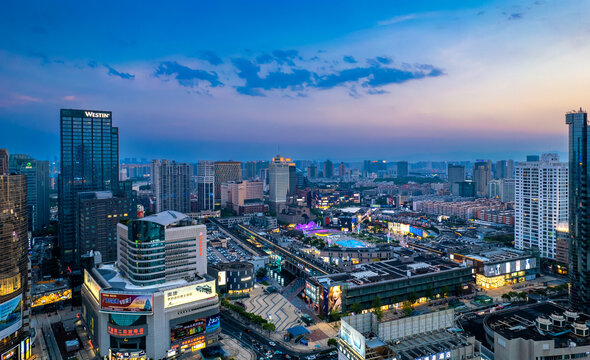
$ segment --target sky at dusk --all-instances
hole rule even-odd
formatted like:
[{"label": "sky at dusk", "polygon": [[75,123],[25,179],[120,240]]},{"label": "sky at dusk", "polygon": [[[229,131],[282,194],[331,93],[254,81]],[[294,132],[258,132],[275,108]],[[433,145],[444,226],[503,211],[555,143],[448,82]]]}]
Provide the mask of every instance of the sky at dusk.
[{"label": "sky at dusk", "polygon": [[120,128],[120,157],[166,158],[193,162],[199,159],[269,159],[278,151],[295,159],[471,160],[481,158],[522,160],[525,154],[568,150],[564,112],[590,104],[590,2],[584,1],[250,1],[123,2],[115,1],[0,1],[0,147],[15,153],[28,153],[42,160],[59,155],[59,109],[65,108],[113,111],[113,123]]}]

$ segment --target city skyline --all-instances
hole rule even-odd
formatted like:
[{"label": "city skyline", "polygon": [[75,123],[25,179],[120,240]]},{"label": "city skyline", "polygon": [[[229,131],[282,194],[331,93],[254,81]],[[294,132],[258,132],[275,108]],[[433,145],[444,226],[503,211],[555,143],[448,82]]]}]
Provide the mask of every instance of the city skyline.
[{"label": "city skyline", "polygon": [[[241,4],[182,4],[156,11],[149,3],[139,11],[131,5],[110,9],[109,4],[40,4],[27,12],[16,1],[0,4],[3,32],[16,34],[0,40],[0,57],[4,66],[0,70],[0,121],[10,129],[0,134],[0,141],[14,153],[29,153],[36,158],[51,158],[59,153],[58,120],[59,108],[111,110],[121,132],[121,157],[165,158],[194,162],[200,159],[269,159],[278,151],[293,158],[349,160],[380,158],[415,161],[419,160],[522,159],[529,153],[557,152],[563,157],[567,149],[567,136],[561,120],[565,112],[588,104],[589,91],[580,86],[588,80],[584,60],[590,49],[583,41],[587,20],[569,21],[570,17],[588,10],[588,4],[551,1],[479,1],[468,4],[404,3],[377,2],[366,8],[352,2],[286,5],[267,2],[248,7]],[[84,26],[97,12],[104,27]]]}]

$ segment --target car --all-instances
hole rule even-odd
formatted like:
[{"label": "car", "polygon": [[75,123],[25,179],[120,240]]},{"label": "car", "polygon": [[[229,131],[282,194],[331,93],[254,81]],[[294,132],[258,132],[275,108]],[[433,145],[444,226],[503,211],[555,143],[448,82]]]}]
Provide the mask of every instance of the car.
[{"label": "car", "polygon": [[269,345],[273,347],[276,346],[276,343],[271,341],[270,340]]},{"label": "car", "polygon": [[333,351],[328,354],[331,356],[337,355],[337,351]]},{"label": "car", "polygon": [[291,359],[291,356],[288,354],[284,354],[284,358],[287,359]]},{"label": "car", "polygon": [[274,353],[275,355],[280,354],[282,354],[282,351],[278,350],[274,351]]},{"label": "car", "polygon": [[305,358],[308,360],[314,360],[316,359],[316,355],[310,355]]}]

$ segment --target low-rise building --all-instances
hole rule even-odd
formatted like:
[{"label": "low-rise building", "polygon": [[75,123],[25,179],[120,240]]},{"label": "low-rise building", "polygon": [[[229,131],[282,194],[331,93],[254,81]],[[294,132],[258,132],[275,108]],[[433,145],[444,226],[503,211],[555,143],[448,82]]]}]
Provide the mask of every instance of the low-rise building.
[{"label": "low-rise building", "polygon": [[485,336],[489,346],[494,350],[495,359],[514,359],[516,354],[518,359],[590,359],[590,344],[589,329],[587,324],[590,319],[587,315],[574,312],[555,303],[536,303],[492,313],[484,319]]},{"label": "low-rise building", "polygon": [[253,288],[255,275],[254,270],[254,266],[251,262],[243,261],[227,263],[210,264],[208,267],[208,274],[217,280],[217,288],[220,294],[225,294],[231,298],[248,296]]},{"label": "low-rise building", "polygon": [[454,326],[454,310],[450,309],[421,315],[380,322],[375,314],[369,313],[345,317],[341,319],[338,345],[339,359],[360,360],[440,360],[452,359],[475,360],[481,359],[481,344],[475,338],[453,330]]},{"label": "low-rise building", "polygon": [[433,256],[407,256],[385,261],[379,261],[361,265],[351,272],[313,277],[306,280],[306,287],[304,291],[304,297],[318,314],[328,315],[334,313],[350,311],[353,304],[357,303],[364,309],[372,309],[374,298],[379,297],[384,309],[396,307],[404,301],[413,298],[425,301],[427,297],[458,295],[471,291],[473,280],[472,268],[468,266]]}]

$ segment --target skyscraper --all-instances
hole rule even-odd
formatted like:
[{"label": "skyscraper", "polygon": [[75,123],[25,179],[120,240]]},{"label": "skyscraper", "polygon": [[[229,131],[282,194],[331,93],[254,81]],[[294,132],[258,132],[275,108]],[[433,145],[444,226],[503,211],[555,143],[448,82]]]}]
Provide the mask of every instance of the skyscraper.
[{"label": "skyscraper", "polygon": [[512,160],[500,160],[495,163],[494,179],[514,178],[514,161]]},{"label": "skyscraper", "polygon": [[27,183],[24,175],[5,174],[0,174],[0,303],[2,322],[0,329],[0,353],[4,359],[18,359],[25,358],[27,346],[30,346],[29,335],[30,290],[29,279],[28,241],[27,230]]},{"label": "skyscraper", "polygon": [[477,161],[473,167],[473,181],[475,185],[476,196],[486,196],[488,189],[487,187],[488,183],[491,179],[491,165],[490,161]]},{"label": "skyscraper", "polygon": [[465,181],[465,166],[463,165],[455,165],[449,164],[448,167],[448,182],[452,184],[452,183],[461,182]]},{"label": "skyscraper", "polygon": [[286,204],[288,192],[289,192],[290,176],[289,168],[290,160],[277,155],[277,156],[273,158],[270,164],[269,172],[270,182],[269,186],[270,190],[270,208],[277,213],[280,211],[282,206]]},{"label": "skyscraper", "polygon": [[296,167],[294,163],[290,163],[289,166],[289,186],[288,195],[291,196],[295,194],[297,186],[297,171]]},{"label": "skyscraper", "polygon": [[543,154],[539,161],[521,162],[516,168],[515,203],[515,248],[520,249],[537,249],[544,258],[554,259],[556,251],[556,230],[559,224],[567,221],[568,212],[567,208],[568,170],[567,163],[559,162],[558,154]]},{"label": "skyscraper", "polygon": [[323,173],[324,171],[323,177],[326,178],[332,178],[334,175],[334,166],[332,161],[328,160],[326,160],[323,165]]},{"label": "skyscraper", "polygon": [[318,169],[316,165],[309,165],[307,169],[307,175],[308,179],[314,179],[318,177]]},{"label": "skyscraper", "polygon": [[161,212],[171,210],[185,213],[190,211],[190,183],[191,173],[189,164],[166,160],[152,160],[151,165],[151,173],[152,191],[156,199],[155,212]]},{"label": "skyscraper", "polygon": [[75,220],[75,211],[78,192],[87,191],[118,191],[119,186],[118,145],[118,128],[112,126],[112,113],[108,111],[62,109],[60,113],[60,132],[61,154],[59,184],[58,190],[59,242],[61,260],[69,265],[77,261],[77,251]]},{"label": "skyscraper", "polygon": [[397,164],[397,177],[407,177],[409,173],[408,170],[408,162],[406,161],[399,161]]},{"label": "skyscraper", "polygon": [[198,208],[200,211],[207,210],[214,210],[215,204],[214,191],[215,177],[214,166],[213,162],[207,161],[199,161],[197,167],[197,182],[198,204]]},{"label": "skyscraper", "polygon": [[570,279],[570,305],[575,309],[586,313],[590,313],[590,265],[589,261],[590,251],[590,208],[590,192],[587,184],[590,179],[590,168],[588,164],[588,157],[590,141],[587,113],[581,109],[577,111],[573,111],[566,114],[566,123],[569,128],[569,198],[568,202],[569,212],[568,216],[569,228],[569,267],[568,272]]},{"label": "skyscraper", "polygon": [[49,197],[49,165],[48,161],[42,161],[36,160],[25,154],[11,154],[9,158],[9,172],[26,175],[27,179],[28,226],[30,231],[36,231],[40,230],[44,227],[49,225],[50,216]]},{"label": "skyscraper", "polygon": [[215,202],[219,204],[221,197],[221,184],[227,182],[240,181],[242,180],[241,167],[241,163],[237,161],[218,161],[214,163],[215,189]]}]

